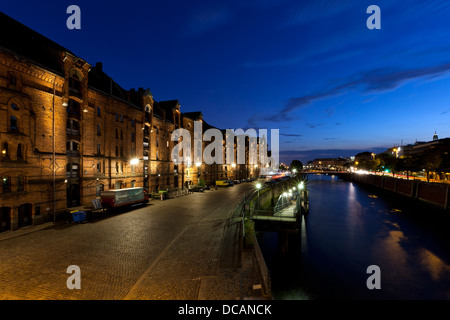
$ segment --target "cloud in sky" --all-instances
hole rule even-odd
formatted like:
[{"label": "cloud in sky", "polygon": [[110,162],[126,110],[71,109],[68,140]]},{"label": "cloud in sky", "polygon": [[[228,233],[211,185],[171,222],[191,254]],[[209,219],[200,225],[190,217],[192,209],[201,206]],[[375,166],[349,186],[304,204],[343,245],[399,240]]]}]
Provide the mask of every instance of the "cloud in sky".
[{"label": "cloud in sky", "polygon": [[[418,68],[405,69],[389,68],[378,68],[358,73],[345,79],[343,83],[318,93],[289,98],[284,107],[278,112],[271,115],[259,115],[251,120],[254,125],[256,121],[277,122],[291,121],[299,118],[292,113],[299,109],[312,104],[317,101],[334,97],[340,94],[344,94],[350,90],[356,90],[360,89],[363,93],[373,93],[389,91],[397,88],[409,81],[421,78],[431,79],[450,73],[450,61],[442,64]],[[307,124],[309,127],[313,128],[318,125]]]},{"label": "cloud in sky", "polygon": [[280,136],[293,137],[301,137],[304,135],[300,134],[293,134],[283,133],[279,133]]}]

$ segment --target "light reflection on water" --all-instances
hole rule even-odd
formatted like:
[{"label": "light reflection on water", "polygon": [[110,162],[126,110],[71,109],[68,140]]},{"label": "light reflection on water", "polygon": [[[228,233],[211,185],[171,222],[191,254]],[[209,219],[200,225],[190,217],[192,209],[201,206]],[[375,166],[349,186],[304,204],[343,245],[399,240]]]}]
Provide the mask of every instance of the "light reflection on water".
[{"label": "light reflection on water", "polygon": [[[369,191],[353,183],[342,181],[336,177],[312,175],[308,184],[310,204],[310,212],[303,222],[301,231],[297,236],[290,235],[289,242],[291,246],[287,254],[281,256],[277,232],[259,232],[260,244],[268,265],[271,270],[273,295],[275,299],[427,299],[450,299],[450,239],[445,229],[450,227],[450,219],[446,217],[437,217],[429,212],[429,208],[419,207],[387,197],[373,190]],[[369,290],[366,286],[366,279],[371,275],[366,273],[367,267],[374,264],[381,268],[381,290]]]}]

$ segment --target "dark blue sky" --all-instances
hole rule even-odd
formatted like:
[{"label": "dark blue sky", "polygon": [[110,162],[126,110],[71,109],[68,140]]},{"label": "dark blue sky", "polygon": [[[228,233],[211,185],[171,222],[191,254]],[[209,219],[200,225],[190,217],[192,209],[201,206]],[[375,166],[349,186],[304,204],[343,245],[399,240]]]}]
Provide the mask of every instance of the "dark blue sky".
[{"label": "dark blue sky", "polygon": [[[156,100],[179,99],[184,112],[200,110],[209,123],[222,128],[263,128],[280,130],[281,161],[297,158],[303,162],[319,157],[349,156],[360,150],[375,151],[395,145],[431,140],[436,129],[440,138],[450,137],[450,1],[363,1],[318,0],[310,1],[267,0],[193,1],[44,1],[2,1],[1,11],[57,42],[92,64],[102,60],[106,72],[126,89],[141,87],[150,88]],[[81,9],[81,30],[66,29],[66,7],[76,3]],[[381,9],[381,30],[370,30],[366,27],[367,7],[376,3]]]}]

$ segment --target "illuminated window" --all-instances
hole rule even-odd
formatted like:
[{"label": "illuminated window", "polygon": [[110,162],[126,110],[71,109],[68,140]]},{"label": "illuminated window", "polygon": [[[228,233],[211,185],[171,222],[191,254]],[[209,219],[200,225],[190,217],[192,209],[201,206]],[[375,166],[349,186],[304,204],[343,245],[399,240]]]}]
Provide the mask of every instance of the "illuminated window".
[{"label": "illuminated window", "polygon": [[2,179],[2,189],[3,193],[6,193],[11,192],[11,184],[10,177],[8,176],[3,176]]},{"label": "illuminated window", "polygon": [[7,142],[4,142],[1,149],[1,158],[4,159],[9,159],[9,155],[8,144]]}]

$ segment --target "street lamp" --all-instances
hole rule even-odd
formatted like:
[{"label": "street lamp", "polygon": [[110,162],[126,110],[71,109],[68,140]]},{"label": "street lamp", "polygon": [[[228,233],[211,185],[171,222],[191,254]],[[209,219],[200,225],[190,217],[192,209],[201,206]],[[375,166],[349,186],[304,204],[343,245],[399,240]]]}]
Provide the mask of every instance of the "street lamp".
[{"label": "street lamp", "polygon": [[259,203],[259,190],[261,189],[262,185],[259,183],[258,182],[255,186],[257,190],[258,198],[257,197],[258,208],[258,210],[260,206]]},{"label": "street lamp", "polygon": [[134,158],[130,160],[130,164],[133,165],[137,165],[139,163],[139,159],[135,158]]}]

